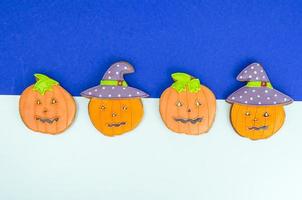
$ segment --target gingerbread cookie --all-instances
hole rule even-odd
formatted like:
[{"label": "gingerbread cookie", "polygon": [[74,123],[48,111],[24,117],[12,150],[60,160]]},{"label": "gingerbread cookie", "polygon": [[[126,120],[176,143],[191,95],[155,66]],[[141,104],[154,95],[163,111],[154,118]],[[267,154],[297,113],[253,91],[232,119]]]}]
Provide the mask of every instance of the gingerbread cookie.
[{"label": "gingerbread cookie", "polygon": [[90,119],[95,127],[97,129],[106,136],[116,136],[132,130],[137,127],[141,120],[144,112],[141,98],[149,96],[146,93],[140,90],[129,86],[124,79],[124,74],[133,73],[134,71],[133,66],[126,62],[117,62],[110,66],[104,75],[99,85],[86,90],[80,94],[90,99],[89,106],[88,105]]},{"label": "gingerbread cookie", "polygon": [[20,97],[19,104],[19,111],[22,119],[26,126],[30,129],[34,131],[53,135],[61,133],[69,127],[73,121],[75,116],[76,110],[76,105],[74,100],[72,96],[64,89],[60,86],[58,82],[52,79],[45,75],[41,74],[35,74],[36,79],[36,83],[30,86],[24,90]]},{"label": "gingerbread cookie", "polygon": [[227,102],[232,103],[231,114],[231,122],[234,128],[239,135],[255,140],[268,138],[277,132],[282,126],[285,120],[285,112],[283,106],[292,103],[293,101],[290,97],[274,89],[263,67],[258,63],[254,63],[247,66],[237,77],[237,81],[248,82],[245,86],[236,91],[227,98]]},{"label": "gingerbread cookie", "polygon": [[171,130],[178,133],[184,133],[190,135],[197,135],[208,132],[212,125],[214,121],[216,110],[216,100],[215,96],[210,89],[205,86],[201,85],[199,79],[195,78],[188,74],[184,73],[175,73],[171,75],[175,82],[168,88],[163,92],[160,98],[160,112],[162,119],[167,127]]}]

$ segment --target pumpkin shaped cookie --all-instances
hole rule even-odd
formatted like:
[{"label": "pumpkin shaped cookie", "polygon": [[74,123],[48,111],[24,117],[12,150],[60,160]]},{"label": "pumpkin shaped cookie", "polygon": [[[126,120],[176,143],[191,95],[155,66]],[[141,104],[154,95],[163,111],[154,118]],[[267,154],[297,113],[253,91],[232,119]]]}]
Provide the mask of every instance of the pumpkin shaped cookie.
[{"label": "pumpkin shaped cookie", "polygon": [[133,73],[134,71],[133,66],[126,62],[117,62],[110,66],[100,82],[100,85],[93,87],[81,93],[81,95],[90,99],[89,106],[88,105],[90,119],[97,130],[107,136],[116,136],[132,130],[140,123],[144,113],[141,98],[149,96],[145,92],[129,86],[124,79],[124,74]]},{"label": "pumpkin shaped cookie", "polygon": [[285,120],[285,114],[283,106],[292,103],[293,101],[290,97],[274,89],[263,67],[258,63],[254,63],[247,66],[237,77],[237,81],[248,82],[245,86],[236,91],[227,98],[227,102],[232,103],[231,114],[230,113],[231,122],[234,128],[239,135],[255,140],[268,138],[277,132],[282,126]]},{"label": "pumpkin shaped cookie", "polygon": [[163,92],[160,98],[160,112],[162,119],[167,127],[171,130],[178,133],[184,133],[190,135],[197,135],[208,132],[212,125],[214,121],[216,110],[216,100],[215,96],[210,89],[205,86],[201,85],[199,80],[186,73],[175,73],[171,75],[175,82],[168,88]]},{"label": "pumpkin shaped cookie", "polygon": [[30,86],[24,90],[20,97],[19,104],[19,109],[20,115],[23,121],[28,128],[34,131],[54,135],[62,132],[70,126],[74,119],[76,111],[76,105],[74,100],[72,96],[64,89],[60,86],[58,82],[52,79],[45,75],[41,74],[35,74],[36,79],[36,83]]}]

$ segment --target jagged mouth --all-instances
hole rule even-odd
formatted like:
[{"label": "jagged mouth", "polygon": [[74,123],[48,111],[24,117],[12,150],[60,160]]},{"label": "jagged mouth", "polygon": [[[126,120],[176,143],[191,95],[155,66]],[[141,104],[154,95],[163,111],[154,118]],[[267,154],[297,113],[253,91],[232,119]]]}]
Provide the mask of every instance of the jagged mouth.
[{"label": "jagged mouth", "polygon": [[255,126],[247,128],[250,130],[267,130],[268,128],[268,126],[264,126],[256,127]]},{"label": "jagged mouth", "polygon": [[42,122],[42,123],[46,123],[51,124],[58,121],[59,119],[59,117],[51,118],[45,118],[39,117],[35,117],[36,120]]},{"label": "jagged mouth", "polygon": [[114,123],[108,124],[108,127],[118,127],[122,126],[126,124],[126,122],[122,122],[118,123]]},{"label": "jagged mouth", "polygon": [[192,119],[177,118],[173,119],[177,122],[180,122],[185,124],[188,123],[195,124],[199,122],[202,122],[203,118],[199,117],[198,118]]}]

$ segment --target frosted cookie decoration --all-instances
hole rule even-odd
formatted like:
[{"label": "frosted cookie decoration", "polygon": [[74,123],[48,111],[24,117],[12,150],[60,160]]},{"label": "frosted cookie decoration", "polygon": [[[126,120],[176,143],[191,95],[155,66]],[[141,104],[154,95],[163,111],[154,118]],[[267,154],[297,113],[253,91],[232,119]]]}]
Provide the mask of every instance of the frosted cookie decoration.
[{"label": "frosted cookie decoration", "polygon": [[283,106],[291,103],[294,101],[290,97],[273,88],[273,87],[265,71],[261,65],[257,63],[254,63],[247,66],[237,77],[237,81],[248,82],[245,86],[236,91],[227,98],[227,102],[232,103],[231,114],[231,122],[234,128],[239,135],[255,140],[268,138],[277,132],[282,126],[285,120],[285,114]]},{"label": "frosted cookie decoration", "polygon": [[129,86],[124,79],[124,75],[135,72],[133,66],[126,62],[117,62],[110,66],[104,75],[102,80],[100,81],[100,85],[88,89],[81,93],[81,95],[90,99],[89,106],[88,105],[90,119],[95,127],[97,129],[106,136],[116,136],[132,130],[140,123],[144,113],[141,98],[149,96],[146,93],[140,90]]},{"label": "frosted cookie decoration", "polygon": [[160,112],[162,119],[167,127],[171,130],[177,133],[182,133],[190,135],[197,135],[208,132],[212,125],[214,121],[216,110],[216,100],[215,96],[210,89],[205,86],[201,85],[199,79],[195,78],[189,74],[183,73],[175,73],[171,75],[175,82],[168,88],[163,92],[160,98]]},{"label": "frosted cookie decoration", "polygon": [[64,89],[60,86],[58,82],[52,79],[45,75],[41,74],[35,74],[36,80],[35,84],[30,86],[24,90],[20,97],[19,104],[19,109],[20,115],[23,121],[28,128],[34,131],[53,135],[61,133],[69,127],[73,121],[75,116],[76,110],[76,105],[74,100],[72,96]]}]

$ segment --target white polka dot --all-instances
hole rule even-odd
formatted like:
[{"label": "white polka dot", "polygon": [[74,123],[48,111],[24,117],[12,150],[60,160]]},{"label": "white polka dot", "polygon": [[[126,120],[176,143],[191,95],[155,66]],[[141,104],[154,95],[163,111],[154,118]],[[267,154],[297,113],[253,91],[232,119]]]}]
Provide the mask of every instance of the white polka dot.
[{"label": "white polka dot", "polygon": [[259,98],[262,96],[258,95],[256,96]]},{"label": "white polka dot", "polygon": [[287,98],[284,98],[284,101],[287,101]]},{"label": "white polka dot", "polygon": [[254,69],[254,66],[252,66],[251,69]]},{"label": "white polka dot", "polygon": [[89,92],[87,93],[90,95],[93,93]]},{"label": "white polka dot", "polygon": [[121,65],[117,64],[117,68],[118,67]]},{"label": "white polka dot", "polygon": [[131,97],[133,95],[129,94],[128,96]]},{"label": "white polka dot", "polygon": [[140,94],[140,92],[135,93],[138,94]]},{"label": "white polka dot", "polygon": [[97,92],[99,90],[95,89],[94,91]]},{"label": "white polka dot", "polygon": [[265,71],[261,70],[260,72],[263,73]]},{"label": "white polka dot", "polygon": [[252,78],[252,76],[250,75],[247,77]]},{"label": "white polka dot", "polygon": [[260,66],[260,64],[258,63],[255,65]]},{"label": "white polka dot", "polygon": [[239,98],[242,98],[242,96],[239,96]]},{"label": "white polka dot", "polygon": [[244,103],[247,104],[249,102],[245,101]]},{"label": "white polka dot", "polygon": [[111,97],[113,95],[109,94],[108,97]]},{"label": "white polka dot", "polygon": [[279,95],[275,94],[274,93],[274,97],[277,97]]},{"label": "white polka dot", "polygon": [[270,100],[270,97],[267,97],[267,100]]},{"label": "white polka dot", "polygon": [[266,93],[268,93],[268,90],[263,91]]},{"label": "white polka dot", "polygon": [[249,92],[245,91],[243,92],[246,94]]},{"label": "white polka dot", "polygon": [[105,88],[107,87],[102,87],[103,90],[107,89]]},{"label": "white polka dot", "polygon": [[116,74],[118,75],[119,73],[117,70]]},{"label": "white polka dot", "polygon": [[113,91],[115,88],[116,87],[112,87]]},{"label": "white polka dot", "polygon": [[254,94],[256,90],[253,89],[252,91]]},{"label": "white polka dot", "polygon": [[257,74],[257,71],[254,71],[254,74]]},{"label": "white polka dot", "polygon": [[243,72],[246,73],[247,73],[247,69],[246,71]]},{"label": "white polka dot", "polygon": [[263,104],[260,102],[258,102],[258,104]]},{"label": "white polka dot", "polygon": [[120,93],[119,95],[118,93],[118,97],[121,97]]},{"label": "white polka dot", "polygon": [[126,70],[127,68],[125,65],[124,69]]},{"label": "white polka dot", "polygon": [[242,76],[238,77],[241,79],[244,77]]},{"label": "white polka dot", "polygon": [[111,79],[111,76],[109,76],[108,79]]},{"label": "white polka dot", "polygon": [[110,72],[112,71],[108,71],[108,74],[112,73]]},{"label": "white polka dot", "polygon": [[127,89],[125,88],[127,87],[123,87],[123,90]]},{"label": "white polka dot", "polygon": [[256,80],[259,80],[259,77],[257,75]]},{"label": "white polka dot", "polygon": [[253,97],[250,97],[250,100],[253,100]]},{"label": "white polka dot", "polygon": [[277,104],[277,102],[275,101],[272,103]]},{"label": "white polka dot", "polygon": [[102,97],[101,93],[99,96],[100,97]]},{"label": "white polka dot", "polygon": [[230,98],[233,100],[236,98],[234,97]]},{"label": "white polka dot", "polygon": [[265,79],[265,76],[262,76],[263,79]]}]

